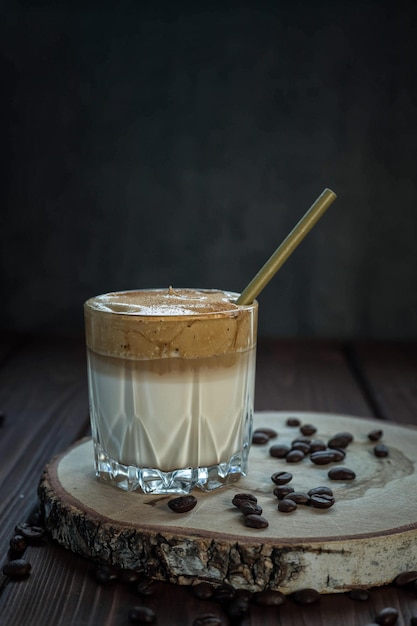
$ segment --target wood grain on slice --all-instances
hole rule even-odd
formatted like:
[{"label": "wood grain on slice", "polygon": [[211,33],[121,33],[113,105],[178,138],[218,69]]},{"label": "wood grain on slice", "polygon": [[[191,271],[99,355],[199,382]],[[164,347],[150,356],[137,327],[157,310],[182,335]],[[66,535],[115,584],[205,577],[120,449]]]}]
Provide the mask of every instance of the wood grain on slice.
[{"label": "wood grain on slice", "polygon": [[[343,591],[358,586],[369,587],[389,583],[399,571],[417,568],[417,509],[415,505],[417,448],[417,429],[384,423],[384,441],[389,449],[389,456],[383,459],[375,457],[367,433],[381,423],[371,420],[330,414],[298,413],[305,422],[312,422],[319,428],[314,437],[326,440],[341,430],[349,431],[355,436],[342,465],[354,470],[357,478],[352,481],[330,481],[327,475],[330,466],[316,466],[307,458],[295,465],[269,456],[269,444],[251,447],[249,476],[231,486],[210,494],[194,491],[199,503],[191,512],[181,515],[172,512],[166,504],[172,496],[146,496],[140,493],[127,493],[97,480],[92,466],[93,453],[91,440],[83,441],[56,459],[46,468],[40,487],[40,495],[45,507],[47,528],[59,543],[79,554],[118,566],[139,569],[157,579],[188,585],[196,579],[220,582],[225,580],[236,586],[253,590],[268,588],[279,589],[287,593],[303,587],[314,587],[323,593]],[[270,475],[281,469],[290,469],[294,476],[291,485],[298,491],[306,491],[318,485],[331,485],[337,502],[331,509],[323,510],[299,506],[296,512],[288,514],[278,512]],[[242,514],[231,504],[234,494],[244,491],[255,494],[269,523],[268,529],[258,530],[244,526]],[[255,427],[269,426],[279,431],[279,441],[289,442],[299,434],[299,430],[284,426],[288,413],[255,414]]]}]

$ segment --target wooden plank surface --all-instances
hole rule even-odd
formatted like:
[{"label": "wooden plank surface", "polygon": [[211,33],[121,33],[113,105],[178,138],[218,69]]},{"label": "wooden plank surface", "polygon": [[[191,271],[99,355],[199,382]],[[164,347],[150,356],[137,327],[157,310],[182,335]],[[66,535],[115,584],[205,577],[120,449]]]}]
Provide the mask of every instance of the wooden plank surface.
[{"label": "wooden plank surface", "polygon": [[[45,463],[88,430],[85,362],[83,340],[39,340],[29,342],[0,363],[0,409],[5,411],[7,419],[0,431],[0,543],[4,563],[7,558],[8,542],[15,524],[26,518],[36,500],[36,486]],[[414,365],[417,352],[415,347],[396,350],[396,360],[392,361],[392,347],[380,346],[375,357],[372,346],[359,346],[356,354],[361,358],[361,369],[353,368],[344,346],[335,342],[261,342],[258,357],[256,409],[331,411],[361,416],[375,416],[373,398],[378,397],[381,416],[400,422],[416,422],[417,406]],[[137,596],[120,584],[99,586],[91,576],[91,563],[55,545],[48,544],[28,548],[27,555],[32,564],[32,573],[26,581],[13,582],[0,575],[0,623],[9,626],[20,626],[27,623],[36,626],[63,626],[128,625],[128,610],[137,604],[148,604],[156,609],[159,626],[191,626],[198,615],[209,611],[220,615],[225,626],[231,622],[217,602],[198,600],[191,595],[189,589],[159,582],[152,596]],[[243,626],[300,626],[361,626],[373,621],[377,612],[385,606],[393,606],[400,612],[398,626],[409,626],[411,616],[417,616],[417,597],[403,590],[387,587],[371,590],[370,599],[365,602],[354,601],[343,595],[322,597],[317,605],[303,607],[289,599],[279,608],[262,608],[251,604],[249,613],[242,622]],[[392,384],[388,393],[386,367],[390,372],[388,379]],[[371,380],[372,395],[367,390]]]}]

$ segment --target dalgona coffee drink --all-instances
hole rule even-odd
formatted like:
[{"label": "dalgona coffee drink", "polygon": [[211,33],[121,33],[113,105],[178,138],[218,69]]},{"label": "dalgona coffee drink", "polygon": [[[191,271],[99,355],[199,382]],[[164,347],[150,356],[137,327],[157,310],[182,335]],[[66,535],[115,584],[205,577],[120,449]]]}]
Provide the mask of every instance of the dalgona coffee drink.
[{"label": "dalgona coffee drink", "polygon": [[126,490],[140,489],[146,493],[187,493],[196,486],[208,491],[229,483],[246,474],[252,426],[257,320],[257,302],[245,307],[235,304],[238,294],[224,291],[168,288],[107,293],[90,299],[84,304],[87,346],[90,411],[97,476]]}]

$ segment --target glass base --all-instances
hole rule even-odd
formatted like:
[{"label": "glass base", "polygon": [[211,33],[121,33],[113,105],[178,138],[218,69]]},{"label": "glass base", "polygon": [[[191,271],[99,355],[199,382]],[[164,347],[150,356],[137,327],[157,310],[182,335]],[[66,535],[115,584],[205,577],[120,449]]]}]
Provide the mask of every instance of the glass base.
[{"label": "glass base", "polygon": [[208,467],[184,468],[166,472],[153,468],[140,468],[133,466],[126,466],[108,456],[98,443],[94,443],[96,476],[102,481],[113,485],[127,491],[141,490],[146,494],[187,494],[196,487],[208,492],[238,481],[242,477],[246,476],[247,470],[248,449],[234,455],[227,462]]}]

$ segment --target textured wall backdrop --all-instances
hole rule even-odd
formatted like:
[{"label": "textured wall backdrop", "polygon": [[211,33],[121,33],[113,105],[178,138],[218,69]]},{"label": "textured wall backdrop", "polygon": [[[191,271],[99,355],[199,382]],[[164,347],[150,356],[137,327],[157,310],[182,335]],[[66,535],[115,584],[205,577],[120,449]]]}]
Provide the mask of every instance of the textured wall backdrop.
[{"label": "textured wall backdrop", "polygon": [[169,285],[229,288],[240,292],[326,185],[340,197],[260,297],[260,331],[263,335],[417,338],[417,86],[416,10],[411,2],[230,2],[215,3],[59,1],[6,1],[0,23],[2,92],[1,100],[0,275],[2,294],[0,328],[82,330],[82,303],[88,296],[110,290]]}]

